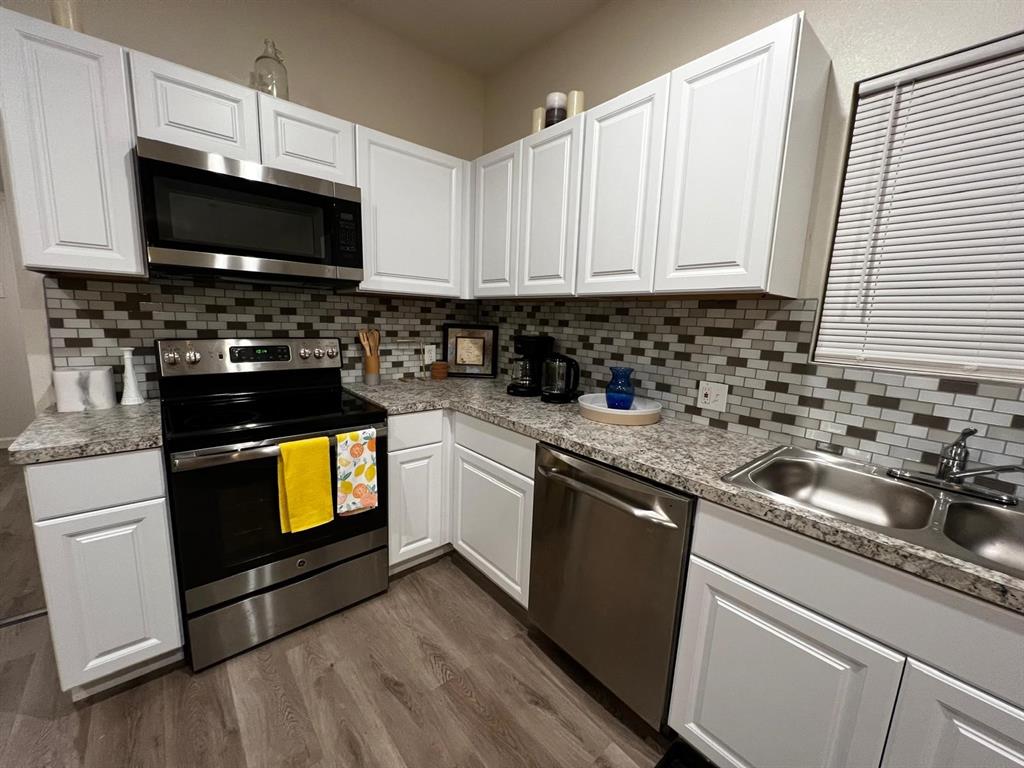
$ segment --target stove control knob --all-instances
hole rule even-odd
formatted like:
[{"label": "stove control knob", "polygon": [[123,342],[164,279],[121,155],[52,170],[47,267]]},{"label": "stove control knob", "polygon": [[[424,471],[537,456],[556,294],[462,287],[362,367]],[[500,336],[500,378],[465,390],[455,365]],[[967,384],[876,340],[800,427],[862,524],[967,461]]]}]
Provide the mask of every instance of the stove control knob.
[{"label": "stove control knob", "polygon": [[303,347],[299,349],[298,355],[301,359],[306,360],[311,356],[311,351],[307,347]]},{"label": "stove control knob", "polygon": [[185,359],[188,364],[194,365],[200,362],[201,358],[201,353],[193,349],[188,349],[185,354]]},{"label": "stove control knob", "polygon": [[333,347],[327,347],[326,354],[328,358],[333,359],[337,357],[338,353],[337,348]]},{"label": "stove control knob", "polygon": [[313,356],[318,360],[323,358],[325,353],[323,349],[318,347],[313,350]]},{"label": "stove control knob", "polygon": [[178,364],[180,360],[180,355],[177,350],[171,349],[164,353],[163,358],[164,362],[169,366],[173,366]]}]

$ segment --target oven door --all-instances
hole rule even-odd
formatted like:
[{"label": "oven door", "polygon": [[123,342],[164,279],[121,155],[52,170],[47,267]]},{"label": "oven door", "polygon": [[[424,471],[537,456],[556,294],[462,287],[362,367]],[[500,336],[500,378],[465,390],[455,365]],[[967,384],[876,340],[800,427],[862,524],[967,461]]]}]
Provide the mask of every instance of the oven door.
[{"label": "oven door", "polygon": [[361,219],[359,189],[163,143],[140,139],[138,163],[144,229],[150,263],[169,267],[250,272],[307,278],[358,280],[362,277]]},{"label": "oven door", "polygon": [[[279,448],[274,442],[173,453],[169,456],[171,510],[180,579],[187,613],[192,613],[382,547],[387,547],[387,430],[380,425],[377,440],[378,506],[370,511],[334,519],[329,523],[297,533],[281,533],[278,505],[277,464]],[[331,447],[332,488],[336,486],[336,447]],[[278,442],[318,435],[304,435],[282,439]],[[360,428],[346,427],[337,431],[345,432]]]}]

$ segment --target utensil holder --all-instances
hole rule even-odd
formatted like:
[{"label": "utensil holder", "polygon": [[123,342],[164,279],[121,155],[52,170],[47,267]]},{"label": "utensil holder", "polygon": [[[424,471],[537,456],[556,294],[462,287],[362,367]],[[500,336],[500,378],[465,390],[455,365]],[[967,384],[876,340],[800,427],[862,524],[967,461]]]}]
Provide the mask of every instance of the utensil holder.
[{"label": "utensil holder", "polygon": [[380,383],[380,360],[379,356],[364,356],[363,363],[363,374],[364,384],[369,385],[376,385]]}]

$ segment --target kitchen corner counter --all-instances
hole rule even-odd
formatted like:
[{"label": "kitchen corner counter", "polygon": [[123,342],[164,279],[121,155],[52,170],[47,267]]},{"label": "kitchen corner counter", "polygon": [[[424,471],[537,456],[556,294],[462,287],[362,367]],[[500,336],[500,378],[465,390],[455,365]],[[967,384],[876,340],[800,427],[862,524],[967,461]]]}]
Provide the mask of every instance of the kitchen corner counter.
[{"label": "kitchen corner counter", "polygon": [[507,395],[502,383],[489,380],[449,379],[388,381],[377,386],[345,385],[352,391],[388,409],[389,416],[436,409],[448,409],[474,417],[766,521],[1019,613],[1024,613],[1024,580],[899,540],[855,524],[781,503],[721,480],[722,476],[777,447],[777,443],[670,418],[646,427],[620,427],[588,421],[580,416],[576,405],[544,404],[536,398],[514,398]]},{"label": "kitchen corner counter", "polygon": [[52,408],[37,416],[29,426],[8,448],[11,464],[31,464],[154,448],[162,446],[162,431],[160,405],[158,400],[150,400],[138,406],[117,406],[103,410],[61,413]]}]

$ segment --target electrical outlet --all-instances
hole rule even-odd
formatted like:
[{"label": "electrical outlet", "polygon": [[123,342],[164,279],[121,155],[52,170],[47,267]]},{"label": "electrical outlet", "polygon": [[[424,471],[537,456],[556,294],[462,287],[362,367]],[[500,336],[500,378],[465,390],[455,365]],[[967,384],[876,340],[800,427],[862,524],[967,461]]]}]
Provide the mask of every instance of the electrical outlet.
[{"label": "electrical outlet", "polygon": [[721,412],[725,411],[728,397],[728,385],[723,383],[705,382],[703,381],[699,383],[697,405],[699,408]]},{"label": "electrical outlet", "polygon": [[436,361],[436,347],[432,344],[428,344],[423,347],[423,362],[424,366],[432,364]]}]

